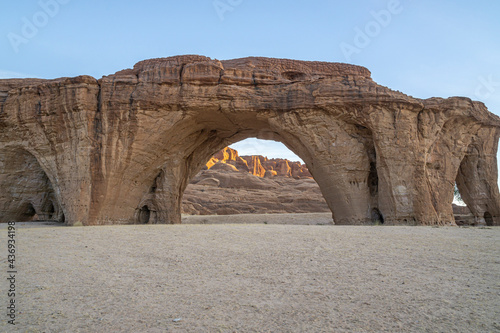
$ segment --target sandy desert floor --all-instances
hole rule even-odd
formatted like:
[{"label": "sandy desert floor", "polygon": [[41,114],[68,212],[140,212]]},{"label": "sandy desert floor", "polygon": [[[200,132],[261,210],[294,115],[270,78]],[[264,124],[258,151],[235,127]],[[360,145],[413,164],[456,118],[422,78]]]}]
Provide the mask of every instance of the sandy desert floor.
[{"label": "sandy desert floor", "polygon": [[[17,225],[16,327],[8,326],[5,314],[1,317],[0,332],[15,332],[500,332],[500,228],[458,228],[360,226],[354,227],[326,225],[329,218],[318,224],[299,216],[294,224],[284,224],[291,216],[268,215],[262,223],[244,224],[240,222],[255,222],[255,216],[238,216],[238,224],[210,224],[65,227],[50,225]],[[0,229],[3,264],[1,273],[2,307],[7,305],[7,225],[2,225]],[[221,217],[204,217],[208,223]]]}]

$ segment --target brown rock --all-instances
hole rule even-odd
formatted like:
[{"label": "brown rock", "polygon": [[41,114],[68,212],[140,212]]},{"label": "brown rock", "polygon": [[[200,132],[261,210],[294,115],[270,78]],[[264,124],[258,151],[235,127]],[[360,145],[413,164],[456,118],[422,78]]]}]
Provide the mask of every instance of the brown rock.
[{"label": "brown rock", "polygon": [[264,177],[267,178],[271,178],[277,176],[277,172],[273,170],[266,170]]},{"label": "brown rock", "polygon": [[237,151],[229,147],[225,147],[225,148],[216,153],[210,160],[206,165],[209,170],[214,164],[218,162],[222,162],[227,164],[234,165],[238,170],[243,171],[249,171],[249,168],[247,162],[239,156]]},{"label": "brown rock", "polygon": [[196,183],[197,185],[210,186],[218,187],[220,185],[220,181],[218,179],[214,178],[205,178]]},{"label": "brown rock", "polygon": [[[327,212],[329,208],[322,195],[318,185],[311,179],[304,179],[298,180],[290,178],[281,178],[276,181],[271,179],[257,177],[250,174],[231,171],[210,169],[202,171],[195,177],[193,182],[187,188],[183,197],[182,210],[183,214],[198,215],[222,215],[252,213],[270,214],[275,213],[306,213]],[[219,180],[219,187],[200,186],[208,179],[211,183],[213,179]]]},{"label": "brown rock", "polygon": [[[206,169],[212,168],[218,161],[233,165],[239,170],[243,171],[247,171],[256,176],[261,177],[271,177],[276,175],[284,177],[303,178],[313,178],[306,166],[298,162],[292,162],[286,159],[278,159],[280,158],[270,159],[260,155],[242,156],[240,157],[237,151],[229,147],[225,147],[224,149],[216,153],[206,164]],[[269,173],[266,171],[272,171]]]},{"label": "brown rock", "polygon": [[238,172],[238,169],[233,165],[223,162],[218,162],[212,166],[211,170],[217,170],[234,172]]},{"label": "brown rock", "polygon": [[[210,159],[212,154],[235,142],[251,137],[281,141],[302,159],[317,182],[337,224],[365,224],[380,220],[387,224],[455,224],[452,210],[453,188],[455,181],[478,224],[500,225],[500,197],[498,189],[496,152],[500,135],[500,120],[481,103],[458,97],[420,100],[376,84],[366,68],[346,64],[298,61],[282,59],[250,58],[220,61],[200,56],[179,56],[142,61],[131,68],[97,80],[88,76],[50,80],[0,80],[0,187],[5,193],[0,199],[0,221],[32,214],[32,207],[10,204],[14,197],[21,196],[16,202],[35,202],[39,195],[54,196],[54,212],[60,207],[67,224],[147,223],[180,223],[181,198],[188,183]],[[27,152],[34,157],[35,166],[19,169],[20,184],[11,182],[11,175],[17,173],[9,166],[19,164]],[[251,170],[265,176],[255,160]],[[37,214],[43,210],[32,205]],[[43,186],[45,177],[51,186]]]},{"label": "brown rock", "polygon": [[219,151],[218,153],[214,154],[214,158],[220,161],[227,163],[231,161],[236,161],[239,156],[237,151],[229,147],[225,147],[225,148]]},{"label": "brown rock", "polygon": [[267,159],[266,157],[253,155],[251,156],[242,156],[241,158],[245,160],[247,163],[249,170],[250,173],[255,176],[260,177],[264,177],[266,170],[263,166],[261,161],[266,161]]}]

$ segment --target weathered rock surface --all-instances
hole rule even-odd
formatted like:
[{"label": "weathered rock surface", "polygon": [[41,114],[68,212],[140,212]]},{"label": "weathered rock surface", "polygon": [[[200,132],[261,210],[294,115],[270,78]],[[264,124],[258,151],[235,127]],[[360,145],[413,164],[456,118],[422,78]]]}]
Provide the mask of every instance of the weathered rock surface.
[{"label": "weathered rock surface", "polygon": [[[236,169],[216,169],[212,168],[208,170],[203,170],[193,178],[192,182],[186,189],[183,196],[182,213],[196,215],[223,215],[256,213],[260,214],[281,213],[316,213],[329,211],[328,205],[323,197],[319,187],[313,179],[295,179],[288,177],[277,176],[272,179],[259,177],[247,172],[242,172]],[[216,164],[225,164],[220,162]]]},{"label": "weathered rock surface", "polygon": [[206,164],[206,169],[210,169],[218,163],[223,163],[233,165],[238,170],[249,172],[255,176],[262,177],[270,177],[277,176],[298,178],[312,178],[312,176],[305,165],[298,162],[293,162],[286,159],[277,158],[269,159],[261,155],[239,156],[239,153],[235,150],[229,147],[225,147],[224,149],[216,153]]},{"label": "weathered rock surface", "polygon": [[453,204],[453,212],[455,217],[455,221],[458,226],[476,226],[477,222],[475,218],[470,209],[466,206],[460,206]]},{"label": "weathered rock surface", "polygon": [[[33,213],[28,206],[12,205],[12,201],[30,202],[36,213],[38,192],[54,195],[54,211],[60,208],[67,224],[147,223],[180,223],[180,210],[183,193],[188,183],[216,152],[235,142],[251,137],[281,141],[303,160],[319,186],[337,224],[368,224],[381,219],[387,224],[454,224],[452,205],[454,181],[478,224],[500,225],[500,196],[498,191],[496,154],[500,132],[500,119],[489,112],[483,104],[462,97],[417,99],[376,84],[366,68],[346,64],[298,61],[282,59],[250,58],[220,61],[200,56],[180,56],[139,62],[134,67],[97,80],[89,76],[48,80],[0,80],[0,186],[2,190],[0,220]],[[54,192],[44,185],[43,175],[23,168],[19,175],[28,179],[15,184],[10,180],[15,166],[25,153],[32,156],[48,179]]]}]

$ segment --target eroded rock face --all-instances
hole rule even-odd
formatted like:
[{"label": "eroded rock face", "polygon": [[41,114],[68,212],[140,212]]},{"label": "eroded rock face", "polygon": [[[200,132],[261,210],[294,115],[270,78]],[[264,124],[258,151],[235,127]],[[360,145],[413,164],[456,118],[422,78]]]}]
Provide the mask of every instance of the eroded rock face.
[{"label": "eroded rock face", "polygon": [[[183,193],[188,183],[216,152],[235,142],[251,137],[281,141],[304,161],[320,188],[337,224],[368,224],[381,219],[387,224],[454,224],[452,205],[453,185],[456,181],[463,198],[479,223],[500,225],[500,197],[498,192],[496,154],[500,132],[500,119],[489,112],[482,103],[459,97],[420,100],[375,84],[366,68],[346,64],[296,61],[283,59],[249,58],[221,61],[199,56],[179,56],[138,62],[134,67],[97,80],[88,76],[50,80],[0,80],[0,156],[10,155],[9,151],[27,152],[33,156],[53,188],[56,205],[62,210],[67,224],[148,223],[180,223],[180,208]],[[19,194],[13,182],[1,180],[13,173],[9,158],[1,157],[10,162],[0,165],[1,187]],[[1,197],[0,205],[6,208],[6,215],[15,216],[20,208],[10,204],[7,197]],[[288,173],[291,166],[275,165],[274,172]],[[21,200],[30,201],[36,194],[29,190]]]},{"label": "eroded rock face", "polygon": [[2,168],[2,173],[0,173],[0,185],[2,190],[0,193],[0,221],[31,221],[35,220],[48,221],[63,221],[64,218],[53,190],[51,183],[46,174],[42,169],[34,156],[27,152],[15,150],[4,150],[0,156],[0,165]]},{"label": "eroded rock face", "polygon": [[[278,176],[271,178],[264,178],[234,169],[212,169],[202,171],[194,177],[191,184],[187,188],[183,195],[182,213],[196,215],[211,215],[244,214],[255,213],[260,214],[283,213],[310,213],[327,212],[329,209],[318,186],[313,179],[298,179]],[[229,164],[218,162],[222,165],[235,167]]]},{"label": "eroded rock face", "polygon": [[238,170],[251,173],[255,176],[262,177],[272,177],[277,176],[298,178],[312,178],[312,176],[308,170],[306,165],[304,165],[299,162],[293,162],[286,159],[275,158],[271,159],[260,155],[241,156],[240,157],[238,151],[226,146],[225,148],[215,154],[206,164],[206,169],[210,169],[220,163],[228,164],[233,166]]}]

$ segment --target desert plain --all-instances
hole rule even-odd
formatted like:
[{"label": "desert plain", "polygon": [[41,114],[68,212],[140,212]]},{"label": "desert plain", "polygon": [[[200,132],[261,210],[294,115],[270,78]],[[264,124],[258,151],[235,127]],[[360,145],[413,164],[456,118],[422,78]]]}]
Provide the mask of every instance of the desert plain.
[{"label": "desert plain", "polygon": [[[182,225],[125,225],[82,227],[69,227],[51,223],[36,222],[16,224],[17,260],[16,300],[18,313],[15,326],[9,325],[4,313],[0,326],[1,332],[500,332],[500,228],[357,226],[331,226],[331,214],[321,214],[279,214],[208,216],[184,216]],[[2,275],[6,276],[6,224],[1,224],[0,237],[4,251]],[[3,294],[8,286],[6,277],[0,279]]]}]

